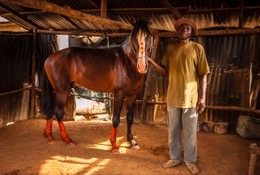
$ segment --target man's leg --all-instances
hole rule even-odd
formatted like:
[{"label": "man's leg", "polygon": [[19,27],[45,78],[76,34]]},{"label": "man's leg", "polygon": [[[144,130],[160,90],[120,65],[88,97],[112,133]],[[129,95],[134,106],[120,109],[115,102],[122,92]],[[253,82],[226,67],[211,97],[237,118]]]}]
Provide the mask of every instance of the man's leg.
[{"label": "man's leg", "polygon": [[183,109],[182,114],[183,135],[184,137],[184,161],[191,172],[192,174],[196,174],[200,171],[199,170],[195,164],[195,163],[197,160],[197,128],[198,116],[196,108],[189,108],[187,109]]},{"label": "man's leg", "polygon": [[176,161],[181,161],[181,127],[182,129],[181,122],[181,109],[179,108],[171,107],[167,106],[168,114],[168,135],[169,149],[169,153],[171,160]]}]

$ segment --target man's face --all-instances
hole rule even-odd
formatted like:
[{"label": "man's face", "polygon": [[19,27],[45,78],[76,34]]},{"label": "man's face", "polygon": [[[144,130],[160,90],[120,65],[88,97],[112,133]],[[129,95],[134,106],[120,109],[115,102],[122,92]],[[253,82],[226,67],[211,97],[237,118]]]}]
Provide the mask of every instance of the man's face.
[{"label": "man's face", "polygon": [[189,38],[191,35],[192,31],[192,27],[190,25],[186,24],[182,24],[178,29],[177,34],[178,32],[179,39],[180,39],[184,40]]}]

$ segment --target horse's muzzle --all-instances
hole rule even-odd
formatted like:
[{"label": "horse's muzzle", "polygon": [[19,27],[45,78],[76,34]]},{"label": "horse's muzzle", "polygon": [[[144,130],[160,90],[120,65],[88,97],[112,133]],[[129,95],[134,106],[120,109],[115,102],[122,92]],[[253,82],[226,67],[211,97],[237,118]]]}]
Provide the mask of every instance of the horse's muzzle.
[{"label": "horse's muzzle", "polygon": [[137,63],[137,68],[139,73],[143,74],[147,72],[147,62],[146,61],[144,56],[144,58],[140,57],[139,56]]}]

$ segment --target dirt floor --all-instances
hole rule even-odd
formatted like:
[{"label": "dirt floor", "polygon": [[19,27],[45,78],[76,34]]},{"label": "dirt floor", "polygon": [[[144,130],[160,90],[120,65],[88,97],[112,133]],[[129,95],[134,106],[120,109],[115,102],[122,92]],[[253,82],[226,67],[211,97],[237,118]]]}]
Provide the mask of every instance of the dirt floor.
[{"label": "dirt floor", "polygon": [[[114,154],[110,152],[110,148],[109,136],[111,129],[111,121],[106,121],[102,122],[84,121],[65,122],[66,128],[70,136],[75,142],[77,146],[67,146],[60,139],[58,126],[56,122],[54,124],[53,134],[57,141],[54,145],[49,145],[46,138],[42,135],[45,125],[45,119],[30,119],[32,120],[21,121],[6,127],[0,128],[0,174],[13,175],[32,175],[36,174],[43,175],[79,175],[83,174],[90,175],[99,175],[103,174],[108,175],[168,175],[188,175],[190,174],[184,163],[174,168],[166,169],[162,168],[162,163],[168,160],[167,131],[167,127],[161,125],[157,126],[145,124],[134,124],[133,129],[136,140],[142,146],[140,150],[127,149],[126,134],[126,124],[123,119],[119,125],[118,140],[121,146],[122,154]],[[252,142],[260,145],[260,141],[243,139],[235,134],[217,134],[212,132],[198,131],[198,160],[197,164],[200,169],[201,175],[245,175],[248,173],[249,158],[249,146]],[[256,174],[260,174],[260,164],[259,159],[257,161]]]}]

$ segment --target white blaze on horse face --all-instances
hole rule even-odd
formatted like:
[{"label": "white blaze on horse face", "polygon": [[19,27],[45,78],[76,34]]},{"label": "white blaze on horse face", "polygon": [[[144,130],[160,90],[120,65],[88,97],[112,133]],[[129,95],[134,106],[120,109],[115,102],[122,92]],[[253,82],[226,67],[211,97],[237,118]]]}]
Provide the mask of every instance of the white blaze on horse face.
[{"label": "white blaze on horse face", "polygon": [[145,53],[145,35],[147,34],[143,33],[145,32],[139,31],[137,37],[137,38],[139,45],[138,60],[137,64],[138,70],[141,73],[145,73],[146,71]]}]

